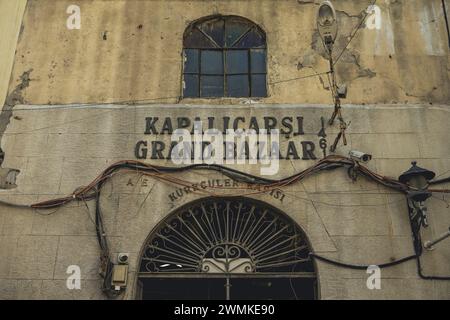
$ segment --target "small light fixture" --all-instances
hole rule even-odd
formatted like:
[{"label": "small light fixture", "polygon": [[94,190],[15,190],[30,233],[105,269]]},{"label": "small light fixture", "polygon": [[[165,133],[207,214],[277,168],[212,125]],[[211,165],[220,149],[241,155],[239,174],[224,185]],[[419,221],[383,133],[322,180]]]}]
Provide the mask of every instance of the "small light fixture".
[{"label": "small light fixture", "polygon": [[427,169],[422,168],[418,166],[416,161],[412,161],[412,167],[401,175],[400,174],[399,181],[405,184],[414,189],[410,191],[409,190],[407,195],[408,199],[408,204],[411,210],[411,219],[415,219],[421,216],[421,223],[424,227],[428,227],[427,210],[424,203],[427,199],[432,196],[432,193],[427,190],[430,181],[435,177],[435,173]]},{"label": "small light fixture", "polygon": [[405,172],[399,177],[399,181],[413,187],[421,190],[425,189],[428,185],[430,180],[431,180],[435,177],[435,173],[427,169],[422,168],[418,166],[416,161],[412,161],[412,166],[409,170]]},{"label": "small light fixture", "polygon": [[332,48],[336,39],[338,30],[338,26],[336,12],[331,2],[329,1],[324,1],[319,7],[317,15],[317,24],[318,30],[323,42],[325,47],[330,55],[331,57]]}]

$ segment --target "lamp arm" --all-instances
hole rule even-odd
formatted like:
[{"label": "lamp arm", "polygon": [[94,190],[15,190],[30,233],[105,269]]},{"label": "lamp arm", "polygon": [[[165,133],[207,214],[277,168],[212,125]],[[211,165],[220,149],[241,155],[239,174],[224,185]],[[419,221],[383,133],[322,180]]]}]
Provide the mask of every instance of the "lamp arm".
[{"label": "lamp arm", "polygon": [[434,245],[435,245],[449,237],[450,237],[450,228],[449,226],[449,230],[438,237],[437,239],[433,240],[427,241],[424,243],[424,247],[429,250],[433,250]]}]

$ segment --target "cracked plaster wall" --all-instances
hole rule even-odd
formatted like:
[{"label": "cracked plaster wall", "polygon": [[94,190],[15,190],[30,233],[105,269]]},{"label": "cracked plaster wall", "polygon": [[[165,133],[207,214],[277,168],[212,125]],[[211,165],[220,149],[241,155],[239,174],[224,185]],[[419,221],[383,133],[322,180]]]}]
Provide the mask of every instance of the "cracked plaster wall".
[{"label": "cracked plaster wall", "polygon": [[[81,30],[68,30],[65,25],[67,17],[66,8],[74,1],[29,0],[22,26],[23,32],[17,47],[9,93],[14,91],[24,72],[33,69],[31,85],[22,92],[25,104],[97,103],[126,101],[165,102],[177,102],[181,91],[181,57],[183,32],[190,22],[201,17],[217,13],[241,15],[254,21],[267,32],[269,97],[261,100],[266,103],[331,103],[326,76],[279,83],[275,82],[329,70],[328,64],[316,30],[315,17],[319,1],[272,0],[224,1],[135,1],[77,1],[81,8]],[[377,2],[381,10],[381,30],[369,29],[364,25],[343,55],[337,67],[338,82],[349,86],[348,104],[377,103],[447,103],[450,98],[448,71],[448,41],[441,0],[383,0]],[[350,34],[369,4],[367,0],[335,0],[339,21],[339,34],[335,47],[335,56],[339,54],[347,42]],[[240,100],[216,99],[207,103],[236,103]]]},{"label": "cracked plaster wall", "polygon": [[[133,157],[133,146],[143,135],[143,119],[147,116],[226,116],[263,116],[276,114],[305,116],[308,135],[319,131],[319,116],[328,117],[332,111],[327,79],[322,77],[269,86],[270,96],[253,105],[236,105],[242,101],[225,99],[183,101],[175,105],[180,91],[182,33],[191,20],[215,13],[243,15],[262,26],[268,35],[268,68],[270,82],[293,78],[327,70],[327,64],[315,30],[314,17],[317,5],[311,1],[79,1],[82,12],[82,30],[65,29],[66,7],[74,1],[29,1],[22,26],[23,30],[17,49],[9,91],[0,121],[0,130],[4,130],[1,145],[6,153],[4,166],[21,169],[17,189],[1,192],[1,199],[17,203],[29,203],[65,195],[78,186],[87,184],[103,169],[114,161]],[[346,82],[350,89],[344,116],[353,122],[348,131],[349,146],[337,148],[344,155],[351,149],[368,150],[375,156],[369,167],[382,174],[395,177],[408,168],[412,159],[442,175],[450,168],[449,130],[448,47],[443,17],[438,10],[440,1],[405,0],[401,1],[379,1],[385,23],[380,31],[362,29],[343,56],[337,69],[339,82]],[[257,198],[280,208],[305,229],[316,251],[331,258],[357,264],[386,262],[413,253],[404,197],[364,179],[351,183],[344,171],[321,174],[289,188],[286,203],[280,204],[265,193]],[[97,272],[99,248],[95,238],[95,229],[83,203],[74,203],[50,215],[42,215],[26,209],[0,207],[0,299],[80,299],[103,298],[100,289],[101,280]],[[133,174],[124,174],[108,183],[102,201],[112,252],[131,252],[130,285],[124,297],[133,299],[137,260],[143,240],[153,227],[172,210],[198,197],[192,194],[175,203],[170,203],[167,195],[175,190],[175,186],[147,181],[146,185],[137,182]],[[377,298],[382,299],[450,299],[449,282],[419,280],[413,261],[383,271],[382,291],[369,291],[365,286],[367,273],[318,264],[321,299]],[[429,199],[430,228],[424,231],[424,239],[436,238],[449,224],[448,206],[449,196]],[[336,5],[341,22],[341,33],[337,46],[341,47],[368,1],[341,1]],[[425,253],[423,264],[427,274],[449,275],[449,251],[440,249]],[[70,291],[65,286],[67,266],[73,264],[82,266],[82,290]],[[310,166],[312,161],[284,161],[278,177],[286,176]],[[136,106],[98,105],[108,101],[147,100],[161,104]],[[207,173],[201,171],[199,177],[187,172],[183,179],[203,179]],[[92,103],[87,107],[54,105],[60,103]],[[238,166],[235,168],[258,174],[258,167]],[[339,128],[327,128],[331,141]],[[130,178],[135,179],[132,187],[127,184]],[[204,106],[193,106],[185,103],[198,103]]]},{"label": "cracked plaster wall", "polygon": [[[332,106],[288,105],[239,105],[205,106],[155,104],[131,107],[118,105],[59,106],[16,106],[1,144],[6,154],[4,165],[21,169],[16,189],[1,192],[1,199],[15,203],[32,203],[67,195],[77,187],[87,185],[106,167],[119,160],[134,158],[134,146],[138,140],[170,140],[168,135],[145,135],[145,117],[199,117],[205,121],[212,113],[218,118],[228,115],[247,117],[254,116],[261,120],[263,116],[277,114],[288,116],[302,115],[305,119],[305,137],[290,137],[295,141],[306,139],[317,141],[321,116],[328,117],[332,111]],[[282,189],[286,196],[283,202],[266,194],[253,196],[278,208],[287,214],[305,230],[315,252],[340,261],[357,264],[385,263],[412,254],[412,240],[404,196],[361,177],[355,183],[350,180],[345,169],[320,173]],[[94,202],[88,202],[90,212],[82,201],[72,203],[55,211],[38,211],[0,206],[0,299],[103,299],[100,289],[101,280],[97,272],[99,265],[99,249],[92,220]],[[345,154],[351,149],[369,151],[375,157],[367,166],[382,175],[395,177],[410,167],[411,160],[415,159],[422,166],[447,177],[450,164],[450,147],[448,143],[450,116],[450,106],[355,105],[345,107],[346,117],[354,122],[347,132],[348,146],[339,145],[338,153]],[[102,192],[101,206],[113,258],[117,252],[129,252],[131,259],[128,288],[124,297],[132,300],[140,251],[146,237],[159,221],[173,210],[205,195],[191,193],[173,202],[169,195],[177,191],[177,186],[133,173],[122,172],[110,179]],[[382,290],[368,290],[366,286],[367,275],[365,270],[351,270],[318,262],[320,297],[324,299],[450,299],[450,281],[422,281],[417,274],[415,261],[409,262],[382,271]],[[448,211],[449,196],[436,195],[427,201],[430,227],[423,230],[423,240],[435,238],[446,230],[450,222]],[[443,242],[433,251],[425,251],[422,262],[425,274],[450,275],[448,242]],[[315,161],[295,160],[280,160],[280,170],[276,178],[288,176],[311,166]],[[82,290],[68,290],[65,286],[66,270],[69,265],[79,265],[82,271]],[[203,180],[226,178],[218,173],[190,171],[175,176],[196,183]],[[259,165],[233,165],[236,169],[259,175]],[[330,140],[335,137],[338,127],[328,127],[326,132]],[[173,166],[172,162],[146,159],[148,163]],[[220,190],[220,194],[235,191]]]}]

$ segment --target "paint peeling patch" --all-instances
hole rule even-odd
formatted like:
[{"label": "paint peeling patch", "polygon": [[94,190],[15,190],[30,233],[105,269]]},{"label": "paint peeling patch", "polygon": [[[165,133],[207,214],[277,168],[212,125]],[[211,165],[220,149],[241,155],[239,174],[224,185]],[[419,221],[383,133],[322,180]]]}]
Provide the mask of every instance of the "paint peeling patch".
[{"label": "paint peeling patch", "polygon": [[301,58],[297,65],[297,69],[300,70],[304,68],[310,68],[314,66],[317,62],[316,59],[316,55],[314,51],[310,50]]},{"label": "paint peeling patch", "polygon": [[6,98],[5,105],[3,109],[4,112],[5,110],[6,105],[7,106],[12,107],[18,104],[25,104],[25,101],[22,94],[22,91],[27,88],[32,80],[30,77],[30,75],[33,70],[34,69],[30,69],[30,70],[24,72],[20,77],[21,83],[18,85],[16,87]]},{"label": "paint peeling patch", "polygon": [[435,17],[439,16],[440,12],[438,13],[433,3],[431,3],[431,7],[427,5],[420,13],[419,29],[423,40],[423,43],[426,54],[432,56],[443,56],[446,54],[443,45],[443,41],[441,37],[441,33],[439,28],[439,24],[436,21]]},{"label": "paint peeling patch", "polygon": [[[7,96],[5,100],[5,104],[0,114],[0,145],[2,136],[6,130],[12,116],[14,106],[20,104],[27,104],[23,96],[23,91],[29,87],[31,80],[30,75],[33,70],[34,69],[30,69],[24,72],[20,77],[20,82],[11,93]],[[16,169],[0,167],[0,189],[12,189],[17,187],[16,182],[16,178],[19,174],[20,170]],[[5,153],[0,147],[0,166],[2,165],[5,158]]]},{"label": "paint peeling patch", "polygon": [[20,104],[27,104],[23,96],[23,91],[29,86],[31,81],[30,75],[33,69],[24,72],[20,77],[20,82],[11,93],[7,96],[5,100],[5,104],[0,114],[0,141],[9,123],[12,116],[14,106]]},{"label": "paint peeling patch", "polygon": [[368,69],[364,69],[360,70],[358,76],[359,78],[363,77],[372,78],[376,76],[377,74],[377,73],[367,68]]},{"label": "paint peeling patch", "polygon": [[395,55],[395,46],[394,44],[395,38],[393,30],[391,18],[389,9],[381,11],[381,29],[377,29],[373,32],[376,32],[375,45],[375,56],[390,56]]}]

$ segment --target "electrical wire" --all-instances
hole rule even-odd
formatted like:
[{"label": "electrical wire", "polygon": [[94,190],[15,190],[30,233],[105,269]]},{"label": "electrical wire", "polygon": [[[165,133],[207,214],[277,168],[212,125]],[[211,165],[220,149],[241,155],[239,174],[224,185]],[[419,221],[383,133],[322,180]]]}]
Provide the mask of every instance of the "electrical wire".
[{"label": "electrical wire", "polygon": [[[327,258],[317,254],[311,252],[309,255],[314,258],[318,260],[323,262],[341,267],[358,270],[367,270],[371,265],[358,265],[345,263]],[[371,264],[375,265],[381,269],[384,268],[388,268],[409,261],[413,259],[416,259],[417,255],[410,255],[412,256],[405,257],[391,262],[379,264]]]},{"label": "electrical wire", "polygon": [[[39,209],[57,209],[73,201],[81,201],[88,207],[86,201],[95,200],[95,215],[94,220],[96,235],[101,251],[100,259],[103,278],[102,289],[108,297],[113,298],[118,297],[122,292],[111,287],[111,278],[114,265],[111,260],[111,256],[102,217],[100,200],[101,190],[105,183],[119,172],[131,172],[151,176],[155,178],[186,187],[192,187],[192,183],[171,175],[189,170],[206,170],[218,172],[238,182],[247,184],[246,189],[251,190],[244,195],[258,194],[285,187],[300,181],[309,176],[325,170],[332,170],[340,168],[353,168],[358,173],[372,180],[389,188],[402,192],[406,194],[411,188],[397,180],[380,175],[359,164],[350,158],[335,155],[331,155],[320,160],[314,165],[302,171],[281,179],[270,179],[253,175],[220,165],[212,164],[195,164],[182,167],[169,167],[152,165],[134,160],[119,161],[109,166],[87,186],[77,188],[72,194],[61,198],[48,200],[30,205],[23,205],[0,201],[1,204],[13,207]],[[425,276],[421,272],[419,253],[399,260],[379,265],[380,269],[392,266],[417,258],[418,271],[423,279],[447,280],[446,277]],[[368,266],[354,265],[332,260],[313,253],[309,253],[313,258],[342,267],[357,269],[367,269]],[[211,191],[199,189],[199,191],[211,196],[220,196]],[[264,187],[260,190],[255,190],[251,187],[260,185]],[[413,242],[417,244],[417,238]],[[238,195],[243,195],[240,191]]]},{"label": "electrical wire", "polygon": [[[292,282],[292,278],[289,278],[289,282],[292,293],[294,294],[295,300],[299,300],[298,296],[297,295],[296,291]],[[291,269],[291,273],[293,273],[295,268],[296,264],[294,264]]]},{"label": "electrical wire", "polygon": [[[369,12],[366,8],[366,12],[363,18],[357,25],[355,29],[353,29],[352,33],[351,33],[349,41],[347,43],[344,48],[335,60],[333,64],[334,65],[336,65],[339,61],[343,54],[354,38],[369,15]],[[371,5],[369,6],[373,7],[376,4],[377,0],[373,0]]]},{"label": "electrical wire", "polygon": [[[152,165],[138,161],[132,160],[119,161],[113,164],[106,169],[87,186],[78,188],[70,195],[61,198],[44,201],[33,204],[29,206],[25,205],[18,205],[2,201],[5,205],[24,208],[32,207],[30,208],[48,209],[58,207],[69,203],[76,200],[91,200],[96,199],[103,183],[121,170],[129,170],[151,176],[187,187],[192,187],[192,184],[183,181],[175,177],[166,175],[172,173],[178,173],[190,170],[207,170],[219,172],[236,181],[248,184],[249,189],[255,185],[261,185],[266,188],[261,191],[251,191],[257,193],[266,192],[278,188],[284,187],[300,181],[308,176],[319,172],[323,170],[331,170],[343,167],[354,167],[359,173],[367,178],[385,186],[385,187],[405,193],[412,188],[394,179],[382,176],[361,165],[357,165],[355,161],[349,158],[335,155],[331,155],[320,160],[313,166],[305,170],[288,177],[277,180],[256,176],[230,168],[214,164],[195,164],[182,167],[167,167]],[[213,196],[215,195],[207,190],[198,189],[198,191]],[[439,192],[450,193],[445,190],[436,189],[432,192]]]},{"label": "electrical wire", "polygon": [[[119,100],[108,102],[95,102],[94,104],[90,103],[85,103],[75,104],[71,103],[63,104],[55,104],[56,108],[50,104],[46,104],[50,107],[41,107],[37,108],[35,107],[23,108],[25,107],[18,108],[14,108],[13,111],[38,111],[45,110],[66,109],[83,108],[87,108],[93,105],[99,106],[102,105],[134,105],[150,103],[151,102],[161,100],[175,99],[179,101],[181,97],[179,96],[172,96],[168,97],[162,97],[142,99],[126,100]],[[113,107],[109,109],[117,110],[117,107]]]},{"label": "electrical wire", "polygon": [[425,280],[442,280],[446,281],[450,280],[450,276],[430,276],[423,274],[423,272],[421,264],[420,255],[416,257],[417,265],[417,271],[420,277]]},{"label": "electrical wire", "polygon": [[21,208],[31,208],[31,205],[26,205],[13,203],[1,200],[0,199],[0,204],[10,207]]},{"label": "electrical wire", "polygon": [[448,44],[450,48],[450,31],[449,18],[447,14],[447,11],[448,9],[446,5],[446,1],[444,0],[442,0],[443,14],[446,26],[448,38]]},{"label": "electrical wire", "polygon": [[450,177],[446,177],[448,178],[443,178],[438,180],[434,180],[430,182],[430,185],[444,184],[445,183],[450,182]]},{"label": "electrical wire", "polygon": [[325,71],[327,72],[324,72],[312,74],[305,76],[298,77],[289,79],[281,80],[270,82],[269,81],[269,85],[274,85],[276,84],[290,82],[305,79],[317,76],[325,75],[326,73],[327,75],[331,72],[329,71]]},{"label": "electrical wire", "polygon": [[[329,156],[310,168],[286,178],[275,180],[259,177],[218,165],[209,165],[199,164],[182,167],[163,167],[150,165],[136,161],[121,161],[109,167],[99,176],[87,186],[76,190],[72,195],[57,199],[45,201],[29,205],[16,204],[0,200],[0,204],[11,207],[41,209],[58,208],[53,213],[57,211],[59,207],[63,206],[75,200],[82,200],[86,206],[90,218],[89,208],[86,201],[96,199],[95,220],[90,219],[95,223],[97,238],[102,251],[102,259],[106,264],[103,289],[109,296],[118,296],[117,292],[112,291],[109,286],[112,274],[113,265],[110,259],[110,253],[100,207],[100,191],[105,182],[112,177],[115,172],[121,169],[130,169],[137,172],[142,172],[147,175],[151,175],[156,178],[188,187],[193,185],[175,177],[167,177],[165,173],[176,173],[188,170],[210,170],[219,172],[239,182],[267,186],[268,188],[262,191],[255,191],[251,194],[266,192],[272,188],[281,188],[299,181],[307,176],[322,170],[328,170],[346,166],[355,167],[355,162],[348,158],[336,156]],[[406,193],[410,188],[396,180],[379,175],[358,164],[358,172],[366,177],[392,189]],[[431,280],[450,280],[450,277],[432,276],[427,276],[422,273],[420,258],[422,251],[415,246],[416,254],[394,261],[376,265],[381,268],[387,268],[415,259],[417,263],[418,273],[422,279]],[[311,252],[310,256],[315,259],[338,266],[358,270],[367,269],[369,265],[355,265],[333,260]],[[369,15],[368,9],[366,14],[353,31],[348,42],[333,63],[333,66],[337,64],[344,53]],[[118,101],[101,104],[133,104],[168,99],[176,99],[180,100],[180,96],[138,100]],[[330,71],[299,77],[271,82],[270,85],[300,80],[322,75],[326,75],[330,83]],[[441,180],[431,181],[431,185],[438,184],[450,181],[450,177]],[[41,110],[43,109],[26,109],[22,108],[15,111]],[[450,193],[448,190],[432,190],[436,192]],[[378,0],[374,0],[370,6],[375,5]],[[207,191],[202,190],[209,195],[215,195]],[[335,87],[331,86],[333,96]],[[417,232],[413,230],[413,234],[417,237]]]},{"label": "electrical wire", "polygon": [[[184,98],[181,96],[170,96],[166,97],[160,97],[143,99],[125,100],[119,100],[107,102],[97,102],[93,105],[103,106],[112,105],[141,105],[152,102],[156,101],[163,100],[175,99],[178,103]],[[37,108],[33,107],[25,108],[24,107],[18,108],[14,108],[13,111],[33,111],[52,110],[59,109],[57,110],[66,109],[87,108],[93,104],[87,103],[77,105],[71,104],[60,104],[54,105],[58,107],[41,107]],[[331,73],[327,70],[326,72],[316,73],[298,77],[268,82],[269,85],[273,85],[305,79],[323,75]],[[117,107],[111,107],[110,110],[117,110]]]},{"label": "electrical wire", "polygon": [[413,239],[413,245],[415,253],[416,258],[417,272],[420,278],[426,280],[439,280],[446,281],[450,280],[450,276],[434,276],[425,275],[422,269],[420,257],[422,256],[423,252],[423,245],[420,233],[423,218],[420,218],[420,215],[414,216],[419,218],[413,218],[411,212],[411,208],[408,203],[408,208],[409,212],[408,213]]}]

